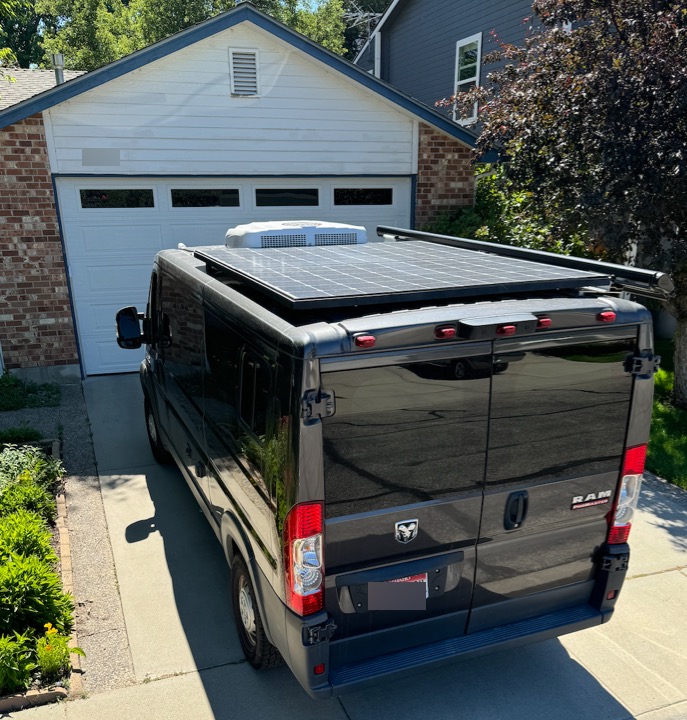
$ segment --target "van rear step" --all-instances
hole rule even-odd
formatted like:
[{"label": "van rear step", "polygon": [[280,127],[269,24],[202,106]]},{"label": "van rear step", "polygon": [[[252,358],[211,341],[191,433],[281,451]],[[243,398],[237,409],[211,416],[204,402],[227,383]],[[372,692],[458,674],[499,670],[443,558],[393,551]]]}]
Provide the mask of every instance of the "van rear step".
[{"label": "van rear step", "polygon": [[336,695],[354,686],[356,689],[369,682],[374,682],[389,675],[427,669],[460,657],[475,656],[494,649],[504,649],[557,636],[598,625],[608,620],[609,613],[599,611],[587,605],[565,609],[533,618],[478,632],[396,652],[332,669],[328,678]]}]

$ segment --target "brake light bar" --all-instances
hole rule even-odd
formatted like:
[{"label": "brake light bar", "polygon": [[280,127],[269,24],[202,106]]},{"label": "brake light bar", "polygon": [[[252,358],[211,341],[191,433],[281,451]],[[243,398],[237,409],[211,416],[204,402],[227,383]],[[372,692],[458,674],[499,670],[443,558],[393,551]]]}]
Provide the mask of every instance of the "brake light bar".
[{"label": "brake light bar", "polygon": [[303,503],[293,507],[286,517],[283,530],[284,550],[283,554],[285,585],[285,595],[288,606],[299,615],[306,616],[320,611],[324,608],[323,507],[321,503]]},{"label": "brake light bar", "polygon": [[622,473],[613,508],[609,516],[609,525],[608,544],[622,544],[627,542],[632,525],[632,520],[638,503],[647,452],[647,444],[627,448],[624,456]]}]

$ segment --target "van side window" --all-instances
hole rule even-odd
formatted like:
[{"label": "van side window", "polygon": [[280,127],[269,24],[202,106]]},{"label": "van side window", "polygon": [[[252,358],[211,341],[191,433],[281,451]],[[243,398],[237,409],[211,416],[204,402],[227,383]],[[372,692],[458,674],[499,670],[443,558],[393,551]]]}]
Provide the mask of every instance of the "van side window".
[{"label": "van side window", "polygon": [[263,439],[266,433],[267,407],[268,403],[270,379],[262,361],[257,358],[253,353],[246,351],[242,358],[241,397],[240,411],[242,420],[252,434]]},{"label": "van side window", "polygon": [[206,359],[206,370],[204,378],[205,413],[207,418],[225,433],[228,431],[234,437],[238,436],[238,411],[237,404],[239,392],[240,365],[242,338],[206,309],[205,313]]},{"label": "van side window", "polygon": [[162,351],[167,372],[175,379],[178,385],[199,407],[202,402],[202,359],[203,337],[203,318],[199,297],[185,284],[162,272],[158,278],[160,293],[158,332],[162,333],[158,338],[158,347],[162,347]]}]

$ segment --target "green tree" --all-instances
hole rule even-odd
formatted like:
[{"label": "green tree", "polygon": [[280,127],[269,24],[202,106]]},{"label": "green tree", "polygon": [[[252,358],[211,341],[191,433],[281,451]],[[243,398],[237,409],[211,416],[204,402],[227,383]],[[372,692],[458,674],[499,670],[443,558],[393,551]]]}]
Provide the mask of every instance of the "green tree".
[{"label": "green tree", "polygon": [[16,58],[8,43],[4,30],[5,24],[10,22],[17,10],[18,3],[14,0],[0,0],[0,80],[10,79],[4,72],[2,68],[16,63]]},{"label": "green tree", "polygon": [[34,0],[22,0],[13,4],[13,8],[8,12],[0,12],[0,45],[12,51],[17,65],[23,68],[27,68],[31,65],[40,63],[43,57],[42,40],[42,33],[46,27],[54,26],[54,18],[37,12]]},{"label": "green tree", "polygon": [[542,27],[530,36],[523,47],[504,46],[484,64],[500,60],[503,66],[489,74],[487,84],[455,99],[465,116],[476,101],[480,102],[478,156],[498,147],[507,157],[505,175],[515,188],[528,193],[536,210],[563,234],[584,233],[615,261],[634,254],[638,263],[669,271],[677,287],[667,306],[678,322],[675,346],[675,403],[687,409],[687,8],[681,0],[534,0],[533,9]]},{"label": "green tree", "polygon": [[[48,66],[50,53],[60,52],[64,53],[66,68],[92,70],[234,7],[236,0],[36,0],[38,11],[58,19],[54,28],[44,34],[43,43],[45,54],[44,65]],[[330,0],[317,4],[311,0],[255,0],[253,5],[336,52],[343,52],[343,36],[344,30],[342,0]]]}]

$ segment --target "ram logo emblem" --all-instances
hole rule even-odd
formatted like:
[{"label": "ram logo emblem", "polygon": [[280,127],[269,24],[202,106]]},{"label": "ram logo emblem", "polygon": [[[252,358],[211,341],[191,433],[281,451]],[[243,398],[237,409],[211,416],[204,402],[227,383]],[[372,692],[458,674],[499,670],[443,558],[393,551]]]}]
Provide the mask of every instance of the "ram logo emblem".
[{"label": "ram logo emblem", "polygon": [[413,519],[411,520],[400,521],[395,523],[395,537],[397,541],[403,544],[407,544],[417,537],[419,524],[417,519]]}]

